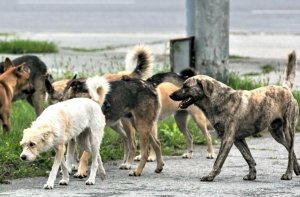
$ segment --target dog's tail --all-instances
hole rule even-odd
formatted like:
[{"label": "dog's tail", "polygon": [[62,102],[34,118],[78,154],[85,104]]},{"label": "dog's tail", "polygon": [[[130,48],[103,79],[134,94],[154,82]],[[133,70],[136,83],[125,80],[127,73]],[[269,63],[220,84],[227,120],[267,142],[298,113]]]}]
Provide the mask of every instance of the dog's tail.
[{"label": "dog's tail", "polygon": [[[145,79],[149,77],[150,76],[152,72],[153,56],[151,49],[144,45],[136,45],[131,51],[127,53],[125,61],[126,65],[126,70],[132,70],[133,70],[133,71],[129,76],[135,78]],[[133,69],[134,65],[135,66],[134,70]]]},{"label": "dog's tail", "polygon": [[100,106],[102,106],[105,100],[106,93],[107,94],[110,90],[110,86],[108,82],[104,77],[94,76],[95,77],[91,77],[87,78],[86,83],[88,89],[89,95],[90,93],[91,98],[100,104]]},{"label": "dog's tail", "polygon": [[295,51],[292,51],[288,56],[288,60],[287,67],[285,71],[285,79],[283,83],[283,86],[288,86],[286,87],[292,88],[293,86],[293,85],[295,78],[297,64],[296,61],[296,55]]}]

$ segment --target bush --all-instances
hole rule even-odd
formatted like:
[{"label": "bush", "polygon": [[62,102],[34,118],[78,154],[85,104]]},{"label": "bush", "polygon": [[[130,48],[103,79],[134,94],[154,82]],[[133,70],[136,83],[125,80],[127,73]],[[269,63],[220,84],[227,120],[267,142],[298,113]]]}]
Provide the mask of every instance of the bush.
[{"label": "bush", "polygon": [[29,53],[54,53],[58,52],[58,48],[57,45],[52,42],[44,41],[25,40],[21,39],[13,39],[15,40],[4,41],[0,41],[0,53],[20,54]]}]

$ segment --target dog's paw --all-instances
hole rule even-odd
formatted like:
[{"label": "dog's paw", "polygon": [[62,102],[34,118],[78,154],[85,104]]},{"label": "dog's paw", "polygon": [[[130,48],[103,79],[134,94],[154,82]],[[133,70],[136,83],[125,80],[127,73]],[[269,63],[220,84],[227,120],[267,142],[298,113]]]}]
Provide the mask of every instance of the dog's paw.
[{"label": "dog's paw", "polygon": [[155,173],[161,173],[163,169],[164,168],[156,168],[155,171]]},{"label": "dog's paw", "polygon": [[205,176],[201,178],[201,181],[208,182],[210,182],[214,180],[214,177],[209,175],[207,176]]},{"label": "dog's paw", "polygon": [[78,171],[78,164],[72,164],[71,168],[71,172],[72,170],[73,172]]},{"label": "dog's paw", "polygon": [[70,180],[65,180],[63,179],[59,181],[59,185],[68,185],[69,181]]},{"label": "dog's paw", "polygon": [[242,178],[244,179],[242,180],[250,180],[248,181],[255,180],[256,179],[256,175],[254,174],[250,175],[252,174],[248,174]]},{"label": "dog's paw", "polygon": [[149,156],[147,160],[147,162],[152,162],[156,161],[156,156]]},{"label": "dog's paw", "polygon": [[206,157],[208,159],[214,159],[214,154],[212,153],[208,153]]},{"label": "dog's paw", "polygon": [[73,175],[74,178],[78,178],[82,179],[87,177],[87,173],[80,173],[78,172]]},{"label": "dog's paw", "polygon": [[129,176],[141,176],[141,173],[135,172],[137,171],[133,171],[129,173]]},{"label": "dog's paw", "polygon": [[292,174],[283,174],[281,178],[281,180],[291,180],[292,178]]},{"label": "dog's paw", "polygon": [[120,165],[119,169],[123,170],[127,170],[131,169],[131,165],[129,164],[124,163]]},{"label": "dog's paw", "polygon": [[191,159],[192,157],[192,152],[187,152],[183,154],[182,157],[184,159]]},{"label": "dog's paw", "polygon": [[102,181],[103,180],[106,178],[106,174],[104,173],[100,173],[100,175],[99,175]]},{"label": "dog's paw", "polygon": [[46,189],[53,189],[54,187],[54,185],[52,184],[47,184],[49,183],[45,184],[43,188]]},{"label": "dog's paw", "polygon": [[134,160],[135,161],[140,161],[141,159],[141,155],[139,155],[135,157]]},{"label": "dog's paw", "polygon": [[89,179],[85,182],[87,186],[88,185],[94,185],[95,184],[95,180],[91,180]]}]

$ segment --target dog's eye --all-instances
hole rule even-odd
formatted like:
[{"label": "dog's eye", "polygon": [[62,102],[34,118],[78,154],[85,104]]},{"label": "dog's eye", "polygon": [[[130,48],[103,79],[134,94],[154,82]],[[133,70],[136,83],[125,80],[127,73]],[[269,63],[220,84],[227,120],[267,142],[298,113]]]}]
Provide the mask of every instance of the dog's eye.
[{"label": "dog's eye", "polygon": [[34,147],[36,144],[32,142],[30,142],[29,145],[30,147]]}]

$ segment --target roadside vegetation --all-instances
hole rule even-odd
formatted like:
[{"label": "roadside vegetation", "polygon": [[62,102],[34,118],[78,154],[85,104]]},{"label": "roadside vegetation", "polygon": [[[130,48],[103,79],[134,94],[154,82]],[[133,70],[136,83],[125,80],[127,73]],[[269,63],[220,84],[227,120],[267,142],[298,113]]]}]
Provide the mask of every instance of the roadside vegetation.
[{"label": "roadside vegetation", "polygon": [[58,52],[58,47],[55,43],[47,41],[25,40],[27,39],[14,39],[12,40],[8,40],[0,41],[0,53],[16,54],[35,53],[54,53]]},{"label": "roadside vegetation", "polygon": [[[29,163],[22,162],[19,158],[22,149],[19,143],[23,135],[22,131],[26,128],[30,126],[31,122],[36,118],[33,108],[26,102],[21,100],[13,103],[13,106],[11,118],[12,128],[9,134],[5,135],[0,131],[0,183],[5,183],[5,180],[16,178],[34,176],[46,176],[47,171],[50,171],[53,161],[54,153],[53,151],[49,151],[39,156],[36,161]],[[159,138],[162,144],[163,152],[164,155],[180,155],[185,152],[186,146],[185,139],[174,122],[173,118],[169,118],[164,121],[160,122],[158,127],[159,133]],[[103,161],[114,160],[119,160],[123,158],[123,144],[122,140],[116,132],[109,128],[106,128],[104,138],[101,147],[101,154]],[[236,89],[240,89],[249,90],[266,85],[269,82],[260,82],[254,81],[249,77],[243,77],[236,74],[231,74],[230,76],[228,85]],[[192,133],[194,145],[202,145],[206,144],[205,139],[199,130],[196,124],[191,120],[188,121],[188,128]],[[300,102],[300,92],[295,90],[294,95],[299,104]],[[218,143],[217,139],[213,138],[213,145]],[[298,120],[297,130],[300,131],[300,125]]]}]

